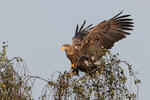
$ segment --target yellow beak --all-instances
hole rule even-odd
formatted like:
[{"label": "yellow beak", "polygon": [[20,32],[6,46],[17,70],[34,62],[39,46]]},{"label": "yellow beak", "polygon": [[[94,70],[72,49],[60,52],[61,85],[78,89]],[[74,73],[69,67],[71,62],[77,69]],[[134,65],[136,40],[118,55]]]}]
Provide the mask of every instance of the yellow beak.
[{"label": "yellow beak", "polygon": [[64,51],[65,47],[63,47],[62,46],[61,51]]}]

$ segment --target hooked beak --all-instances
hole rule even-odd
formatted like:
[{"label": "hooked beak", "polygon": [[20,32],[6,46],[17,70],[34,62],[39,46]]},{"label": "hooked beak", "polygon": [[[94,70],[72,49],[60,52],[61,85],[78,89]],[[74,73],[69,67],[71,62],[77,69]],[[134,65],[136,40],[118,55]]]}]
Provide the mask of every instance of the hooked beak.
[{"label": "hooked beak", "polygon": [[64,51],[65,47],[63,47],[62,46],[61,51]]}]

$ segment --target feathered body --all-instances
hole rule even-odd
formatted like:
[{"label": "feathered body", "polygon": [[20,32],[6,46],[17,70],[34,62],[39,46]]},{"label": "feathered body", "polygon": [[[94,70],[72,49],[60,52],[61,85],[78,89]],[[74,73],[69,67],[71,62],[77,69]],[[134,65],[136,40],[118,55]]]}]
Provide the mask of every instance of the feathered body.
[{"label": "feathered body", "polygon": [[66,44],[65,43],[62,47],[65,51],[67,56],[71,62],[72,66],[72,70],[73,74],[78,74],[78,72],[79,70],[87,73],[93,69],[96,68],[95,62],[101,59],[101,58],[104,54],[105,56],[106,50],[111,49],[114,45],[114,43],[126,37],[126,35],[127,35],[131,34],[126,31],[131,30],[132,30],[133,24],[132,19],[128,18],[131,15],[126,15],[120,16],[122,12],[121,12],[115,16],[107,21],[104,21],[97,25],[93,27],[92,28],[92,24],[84,28],[86,22],[85,20],[80,28],[79,27],[77,24],[75,35],[72,40],[73,41],[72,45]]}]

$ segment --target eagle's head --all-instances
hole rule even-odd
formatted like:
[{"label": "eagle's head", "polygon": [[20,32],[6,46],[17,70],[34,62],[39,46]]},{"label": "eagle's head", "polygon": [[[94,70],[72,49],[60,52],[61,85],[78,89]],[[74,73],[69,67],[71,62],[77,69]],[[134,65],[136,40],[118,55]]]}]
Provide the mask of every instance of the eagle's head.
[{"label": "eagle's head", "polygon": [[72,50],[72,46],[68,44],[64,44],[61,48],[61,52],[62,51],[68,52]]}]

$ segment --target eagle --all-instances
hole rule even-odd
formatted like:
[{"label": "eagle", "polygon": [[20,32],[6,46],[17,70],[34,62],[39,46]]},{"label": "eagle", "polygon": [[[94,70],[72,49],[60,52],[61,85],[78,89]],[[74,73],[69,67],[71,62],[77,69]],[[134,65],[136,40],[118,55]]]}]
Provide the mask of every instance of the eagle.
[{"label": "eagle", "polygon": [[128,15],[121,15],[123,11],[122,11],[115,16],[98,24],[98,25],[93,26],[93,24],[91,24],[85,27],[86,20],[85,19],[83,23],[80,28],[78,24],[77,24],[75,32],[75,36],[72,39],[72,45],[68,44],[64,44],[61,48],[62,51],[65,51],[66,55],[71,62],[71,75],[78,75],[80,70],[82,72],[89,73],[94,69],[98,68],[97,67],[95,63],[101,59],[106,53],[107,50],[111,49],[114,45],[114,43],[115,43],[124,38],[131,33],[128,32],[131,30],[133,30],[133,19],[128,18],[130,17],[129,13]]}]

